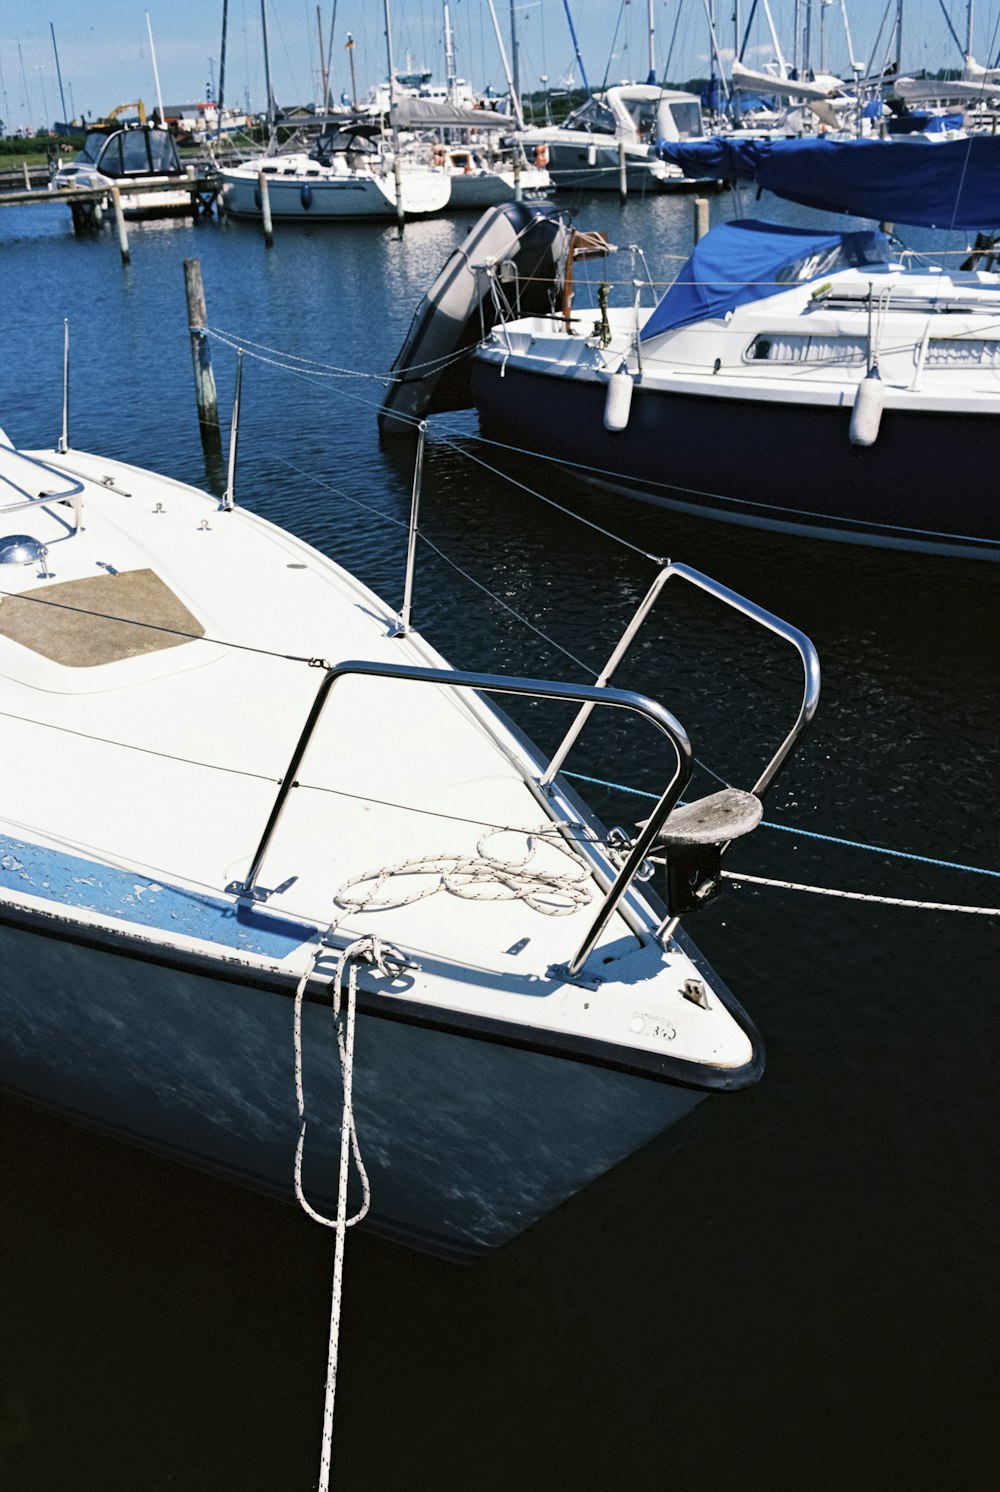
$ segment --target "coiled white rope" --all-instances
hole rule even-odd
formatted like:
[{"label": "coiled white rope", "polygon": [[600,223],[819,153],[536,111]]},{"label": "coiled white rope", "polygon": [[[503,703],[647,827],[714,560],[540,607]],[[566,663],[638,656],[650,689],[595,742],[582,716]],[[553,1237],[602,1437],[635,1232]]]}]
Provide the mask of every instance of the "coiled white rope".
[{"label": "coiled white rope", "polygon": [[[591,867],[565,843],[551,825],[535,831],[490,828],[477,840],[477,855],[443,854],[418,857],[352,877],[335,893],[334,902],[345,909],[358,912],[370,912],[409,905],[444,890],[461,899],[484,901],[521,900],[531,909],[549,916],[564,916],[591,902]],[[485,849],[487,841],[501,833],[523,834],[527,842],[526,853],[517,860]],[[576,872],[532,864],[536,854],[536,839],[552,847],[572,863]],[[379,897],[383,888],[393,879],[408,876],[431,878],[430,883],[411,891]]]},{"label": "coiled white rope", "polygon": [[[337,1209],[336,1218],[328,1219],[314,1209],[305,1198],[302,1182],[302,1166],[306,1125],[302,1065],[302,1008],[306,988],[326,948],[322,939],[297,986],[294,1005],[295,1083],[300,1126],[294,1167],[295,1191],[300,1204],[311,1219],[334,1230],[336,1234],[320,1472],[318,1492],[326,1492],[329,1486],[342,1293],[343,1265],[346,1230],[368,1215],[371,1197],[369,1180],[361,1157],[353,1111],[353,1063],[358,963],[369,961],[383,976],[391,979],[408,965],[402,953],[374,937],[362,937],[340,951],[332,984],[332,1009],[335,1022],[343,1092]],[[350,1156],[352,1152],[364,1192],[361,1207],[353,1217],[346,1216]],[[349,965],[346,1021],[341,1020],[344,972]]]},{"label": "coiled white rope", "polygon": [[820,887],[738,873],[722,871],[723,878],[740,883],[746,883],[885,905],[927,910],[965,913],[975,915],[1000,916],[1000,908],[941,903],[888,897],[880,895]]}]

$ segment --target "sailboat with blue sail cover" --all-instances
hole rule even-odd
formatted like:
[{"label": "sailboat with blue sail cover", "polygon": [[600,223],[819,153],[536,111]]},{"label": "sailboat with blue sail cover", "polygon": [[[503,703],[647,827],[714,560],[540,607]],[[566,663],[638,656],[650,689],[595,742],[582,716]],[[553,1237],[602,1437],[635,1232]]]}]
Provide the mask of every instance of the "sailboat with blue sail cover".
[{"label": "sailboat with blue sail cover", "polygon": [[959,269],[946,261],[918,265],[878,230],[796,229],[754,220],[720,224],[705,236],[654,308],[603,306],[595,318],[563,295],[562,314],[501,318],[472,354],[469,391],[485,434],[565,463],[589,481],[631,496],[718,519],[839,540],[982,559],[1000,559],[1000,510],[987,487],[968,474],[995,470],[1000,441],[1000,278],[996,234],[1000,227],[1000,138],[983,136],[920,150],[878,141],[711,141],[659,146],[663,154],[692,174],[752,180],[784,197],[829,211],[976,233]]}]

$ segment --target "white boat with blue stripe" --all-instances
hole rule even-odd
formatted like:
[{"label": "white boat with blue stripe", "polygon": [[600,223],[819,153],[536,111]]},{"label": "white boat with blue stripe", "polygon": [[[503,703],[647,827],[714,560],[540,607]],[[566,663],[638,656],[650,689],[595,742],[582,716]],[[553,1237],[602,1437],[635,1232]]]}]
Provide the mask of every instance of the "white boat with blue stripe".
[{"label": "white boat with blue stripe", "polygon": [[[755,784],[680,808],[692,761],[687,733],[662,704],[612,685],[618,654],[595,684],[464,673],[449,666],[410,625],[412,564],[398,612],[323,554],[227,497],[221,501],[161,475],[70,448],[23,452],[4,436],[0,445],[0,697],[5,767],[0,808],[0,930],[3,938],[2,1079],[14,1093],[226,1176],[290,1197],[302,1110],[308,1122],[300,1185],[317,1209],[334,1209],[346,1088],[371,1187],[369,1226],[397,1239],[451,1256],[470,1256],[501,1244],[715,1093],[757,1080],[764,1056],[753,1025],[677,924],[718,890],[723,848],[760,819],[760,799],[816,709],[819,665],[802,634],[693,570],[666,564],[634,625],[668,584],[692,584],[786,639],[802,684],[802,707]],[[628,834],[608,834],[570,787],[561,769],[588,712],[599,707],[623,711],[663,738],[666,782],[649,821]],[[537,750],[496,706],[511,695],[558,699],[578,716],[555,755]],[[670,903],[661,902],[645,875],[666,858]]]}]

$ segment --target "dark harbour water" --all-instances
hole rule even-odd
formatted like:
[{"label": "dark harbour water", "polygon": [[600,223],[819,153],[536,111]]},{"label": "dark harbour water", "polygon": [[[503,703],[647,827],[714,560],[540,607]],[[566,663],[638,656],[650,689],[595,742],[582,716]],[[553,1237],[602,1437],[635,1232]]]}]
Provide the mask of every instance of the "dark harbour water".
[{"label": "dark harbour water", "polygon": [[[996,1483],[997,1313],[997,920],[742,886],[688,925],[764,1034],[769,1066],[758,1088],[703,1104],[692,1117],[487,1261],[463,1270],[351,1233],[348,1245],[333,1471],[339,1489],[789,1489],[980,1491]],[[422,508],[425,533],[470,575],[584,662],[599,665],[654,572],[647,560],[558,514],[469,456],[506,469],[649,552],[686,560],[783,615],[814,637],[824,666],[823,699],[813,732],[766,802],[767,821],[849,841],[842,845],[766,828],[732,852],[733,870],[930,902],[1000,906],[999,879],[854,848],[861,843],[997,871],[998,578],[995,567],[785,538],[669,514],[606,495],[477,443],[470,413],[432,421]],[[3,1107],[1,1482],[13,1492],[257,1492],[311,1487],[318,1479],[332,1240],[298,1212],[6,1101]],[[181,261],[201,258],[211,326],[356,374],[378,375],[392,362],[417,299],[472,220],[407,225],[280,229],[271,254],[245,225],[135,226],[127,271],[111,236],[77,243],[60,208],[6,210],[0,219],[4,322],[0,360],[0,421],[19,444],[51,445],[60,430],[62,318],[71,319],[73,443],[206,485],[192,389]],[[247,360],[237,496],[344,562],[389,598],[401,597],[410,462],[378,445],[374,416],[382,386],[371,376],[303,378]],[[689,726],[700,759],[733,781],[747,781],[794,714],[795,661],[698,597],[677,593],[652,620],[619,682],[658,694]],[[425,548],[420,557],[414,620],[459,665],[557,676],[572,665]],[[615,204],[589,198],[579,221],[645,247],[654,278],[669,279],[690,238],[689,198]],[[580,770],[648,791],[662,769],[645,740],[596,731]],[[630,822],[642,801],[599,791],[594,803],[610,822]],[[213,344],[221,402],[228,411],[234,356]],[[955,472],[997,500],[998,472]],[[632,279],[621,254],[608,277]]]}]

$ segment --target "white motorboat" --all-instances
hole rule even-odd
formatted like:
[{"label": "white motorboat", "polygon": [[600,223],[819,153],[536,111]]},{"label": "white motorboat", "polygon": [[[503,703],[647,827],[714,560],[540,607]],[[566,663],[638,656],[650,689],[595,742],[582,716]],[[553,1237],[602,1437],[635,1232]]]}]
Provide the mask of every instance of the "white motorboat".
[{"label": "white motorboat", "polygon": [[657,157],[655,146],[662,140],[678,142],[703,138],[701,103],[696,95],[651,84],[630,84],[613,87],[591,97],[559,124],[526,128],[515,136],[531,158],[548,169],[555,189],[619,191],[622,159],[624,154],[627,189],[642,191],[692,186],[681,170]]},{"label": "white motorboat", "polygon": [[50,184],[52,191],[106,188],[108,196],[70,202],[77,231],[98,226],[109,205],[113,186],[119,189],[124,216],[137,219],[194,214],[198,207],[197,195],[190,185],[182,185],[187,174],[180,160],[174,138],[167,128],[146,120],[142,110],[139,122],[119,123],[111,115],[105,124],[88,130],[81,152],[71,161],[61,165],[53,175]]},{"label": "white motorboat", "polygon": [[[0,447],[0,686],[5,768],[0,809],[0,917],[4,946],[2,1078],[13,1092],[211,1170],[291,1197],[301,1106],[307,1122],[301,1188],[314,1205],[333,1211],[346,1096],[371,1186],[371,1225],[392,1237],[449,1255],[470,1255],[500,1244],[692,1109],[706,1094],[755,1082],[764,1058],[752,1024],[676,923],[718,889],[721,846],[760,820],[760,799],[816,708],[819,665],[803,635],[695,571],[669,563],[655,580],[640,617],[667,583],[691,583],[788,640],[804,682],[799,716],[753,787],[680,808],[693,748],[665,706],[610,683],[621,648],[595,685],[461,673],[409,627],[412,565],[400,614],[324,555],[237,504],[217,500],[163,476],[69,448],[25,453],[4,439]],[[666,782],[649,821],[629,834],[605,832],[567,783],[562,764],[588,711],[598,707],[624,711],[663,738]],[[554,758],[539,752],[495,706],[509,695],[558,699],[582,711]],[[643,877],[666,855],[670,901],[664,906]]]},{"label": "white motorboat", "polygon": [[[235,217],[260,219],[262,212],[261,175],[266,179],[271,216],[276,220],[388,219],[397,217],[397,195],[395,165],[391,153],[384,148],[379,124],[336,123],[324,129],[310,150],[245,161],[219,171],[221,210]],[[443,211],[451,197],[451,179],[447,173],[428,164],[401,160],[399,174],[402,209],[405,216],[421,216]]]},{"label": "white motorboat", "polygon": [[[984,137],[910,151],[885,142],[707,142],[673,149],[693,170],[747,175],[784,196],[832,209],[843,188],[859,205],[853,210],[905,221],[983,229],[962,269],[893,253],[883,233],[793,229],[751,220],[712,228],[655,306],[608,304],[584,308],[572,302],[571,278],[574,255],[610,252],[601,235],[557,234],[549,206],[535,204],[538,223],[562,257],[552,276],[550,307],[535,304],[525,315],[481,250],[482,224],[452,257],[417,311],[382,412],[384,430],[441,410],[474,405],[484,434],[520,450],[563,462],[591,483],[686,511],[745,524],[855,542],[997,560],[1000,556],[1000,513],[989,484],[969,476],[993,470],[1000,445],[1000,278],[993,228],[1000,228],[1000,138]],[[453,365],[438,404],[438,365],[421,361],[428,347],[441,357],[476,340],[463,388]],[[474,326],[478,305],[489,306],[485,335]]]}]

